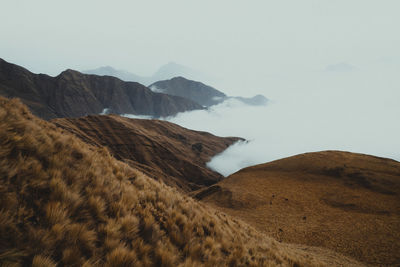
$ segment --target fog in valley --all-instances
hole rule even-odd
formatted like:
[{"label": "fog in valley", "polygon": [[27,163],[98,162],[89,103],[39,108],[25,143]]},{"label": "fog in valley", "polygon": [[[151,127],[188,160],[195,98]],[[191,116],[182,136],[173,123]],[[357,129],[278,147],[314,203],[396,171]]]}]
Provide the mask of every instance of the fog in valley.
[{"label": "fog in valley", "polygon": [[259,107],[248,106],[236,101],[228,101],[204,111],[195,111],[183,113],[168,120],[191,129],[208,131],[214,134],[224,136],[239,136],[245,138],[249,142],[241,142],[231,147],[221,154],[213,158],[209,166],[226,176],[244,167],[306,152],[325,150],[340,150],[370,154],[400,160],[400,108],[398,95],[399,85],[397,73],[388,67],[385,71],[365,68],[342,72],[321,71],[288,77],[287,85],[295,88],[292,94],[280,98],[272,99],[267,106]]},{"label": "fog in valley", "polygon": [[400,2],[396,0],[376,1],[371,0],[305,1],[186,1],[181,0],[161,1],[72,1],[62,2],[49,0],[21,1],[2,1],[0,56],[6,60],[25,67],[34,72],[57,75],[65,69],[88,70],[108,65],[144,77],[165,77],[173,74],[159,67],[171,62],[177,62],[171,66],[186,66],[187,78],[195,78],[231,96],[251,96],[262,94],[270,100],[268,105],[263,107],[247,106],[233,99],[205,110],[183,113],[167,120],[191,129],[206,131],[223,136],[237,136],[245,138],[248,142],[236,144],[211,160],[209,166],[226,176],[244,167],[306,152],[324,150],[343,150],[370,154],[400,160],[400,15]]}]

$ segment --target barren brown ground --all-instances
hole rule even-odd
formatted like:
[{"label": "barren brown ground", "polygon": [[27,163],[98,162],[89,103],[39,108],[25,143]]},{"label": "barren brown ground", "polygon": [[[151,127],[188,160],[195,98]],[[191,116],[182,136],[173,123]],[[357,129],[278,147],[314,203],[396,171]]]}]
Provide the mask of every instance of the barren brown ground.
[{"label": "barren brown ground", "polygon": [[0,266],[30,266],[39,267],[72,266],[260,266],[359,266],[358,262],[329,251],[301,248],[292,245],[282,244],[259,232],[249,225],[196,201],[173,188],[154,180],[110,155],[107,149],[90,146],[74,136],[49,123],[35,117],[17,100],[10,100],[0,97]]},{"label": "barren brown ground", "polygon": [[243,169],[215,185],[198,193],[197,197],[227,213],[245,221],[280,241],[328,248],[353,257],[365,263],[376,265],[400,265],[400,163],[393,160],[353,153],[334,151],[324,152],[308,153]]},{"label": "barren brown ground", "polygon": [[212,157],[240,139],[235,137],[219,137],[205,132],[189,130],[178,125],[164,121],[156,120],[131,119],[115,115],[95,115],[78,118],[66,118],[51,120],[55,125],[75,135],[87,143],[99,147],[107,147],[115,158],[122,160],[134,167],[139,169],[155,179],[161,180],[167,184],[179,188],[184,192],[188,192],[206,186],[213,184],[222,179],[222,175],[207,168],[206,164]]}]

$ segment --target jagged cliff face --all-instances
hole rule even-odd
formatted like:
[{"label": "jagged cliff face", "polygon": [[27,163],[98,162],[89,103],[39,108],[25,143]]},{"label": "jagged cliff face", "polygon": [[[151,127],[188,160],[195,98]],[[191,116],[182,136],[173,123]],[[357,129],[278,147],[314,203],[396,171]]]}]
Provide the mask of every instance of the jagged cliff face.
[{"label": "jagged cliff face", "polygon": [[106,76],[87,75],[73,70],[68,70],[55,77],[41,74],[34,74],[23,68],[0,59],[0,95],[10,98],[13,97],[18,97],[31,109],[34,114],[42,118],[47,119],[62,117],[75,117],[84,116],[90,114],[98,114],[107,108],[113,113],[122,114],[126,113],[131,114],[149,115],[155,117],[175,115],[177,113],[197,109],[202,109],[202,106],[190,100],[180,97],[153,92],[146,87],[138,83],[132,82],[124,82],[114,77]]},{"label": "jagged cliff face", "polygon": [[186,79],[182,77],[176,77],[169,80],[160,81],[156,82],[149,86],[153,90],[172,95],[184,97],[192,100],[203,106],[211,106],[223,102],[227,96],[223,93],[219,91],[212,87],[206,85],[202,83]]},{"label": "jagged cliff face", "polygon": [[189,130],[172,123],[156,120],[129,119],[115,115],[98,115],[79,118],[67,118],[51,120],[54,124],[74,134],[87,143],[100,147],[106,146],[117,159],[122,160],[144,172],[155,179],[163,181],[167,184],[179,188],[185,193],[218,182],[223,176],[207,168],[206,163],[215,155],[223,151],[229,146],[241,138],[229,137],[224,138],[215,136],[209,133]]}]

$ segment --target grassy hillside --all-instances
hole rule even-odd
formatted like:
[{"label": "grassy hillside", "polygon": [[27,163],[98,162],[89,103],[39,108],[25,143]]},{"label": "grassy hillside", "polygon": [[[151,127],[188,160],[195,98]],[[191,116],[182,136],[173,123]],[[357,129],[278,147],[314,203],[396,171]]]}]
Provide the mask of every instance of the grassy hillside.
[{"label": "grassy hillside", "polygon": [[308,153],[244,169],[230,176],[216,185],[198,193],[197,197],[227,213],[242,219],[269,235],[281,241],[328,248],[373,265],[400,265],[400,163],[393,160],[353,153],[334,151],[324,152]]},{"label": "grassy hillside", "polygon": [[241,139],[230,137],[223,138],[215,136],[209,133],[190,130],[169,122],[158,120],[131,119],[114,115],[96,115],[77,118],[65,118],[52,120],[53,123],[78,137],[87,143],[92,144],[98,147],[106,146],[115,158],[122,160],[144,172],[148,175],[187,192],[201,188],[215,183],[222,179],[222,175],[207,168],[206,163],[215,155],[223,151],[230,145]]},{"label": "grassy hillside", "polygon": [[4,266],[123,266],[257,266],[280,265],[284,266],[357,265],[354,261],[333,254],[319,254],[279,243],[259,233],[249,226],[201,204],[167,186],[147,177],[138,171],[111,157],[107,150],[90,147],[72,135],[64,134],[54,125],[36,118],[19,101],[0,98],[0,263]]}]

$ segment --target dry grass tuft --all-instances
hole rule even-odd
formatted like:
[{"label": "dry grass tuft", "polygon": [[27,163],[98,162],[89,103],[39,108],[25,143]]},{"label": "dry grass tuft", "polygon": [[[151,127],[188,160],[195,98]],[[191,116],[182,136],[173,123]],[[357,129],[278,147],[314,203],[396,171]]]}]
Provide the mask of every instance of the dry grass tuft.
[{"label": "dry grass tuft", "polygon": [[60,130],[51,124],[36,118],[19,101],[0,98],[0,265],[68,266],[235,266],[304,265],[323,265],[328,263],[321,260],[315,255],[286,247],[260,234],[252,228],[180,194],[175,190],[148,177],[111,157],[106,149],[96,149],[87,145],[73,136],[62,134]]},{"label": "dry grass tuft", "polygon": [[32,267],[54,267],[58,266],[56,264],[51,258],[39,255],[36,255],[33,259],[32,263]]}]

